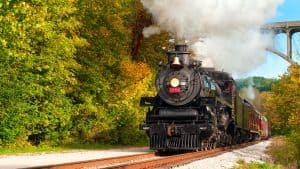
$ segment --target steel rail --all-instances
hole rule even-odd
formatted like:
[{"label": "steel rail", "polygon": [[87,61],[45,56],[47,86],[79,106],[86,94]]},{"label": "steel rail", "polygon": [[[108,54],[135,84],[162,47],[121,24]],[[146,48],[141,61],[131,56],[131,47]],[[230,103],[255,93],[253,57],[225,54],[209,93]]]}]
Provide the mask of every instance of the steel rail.
[{"label": "steel rail", "polygon": [[203,151],[193,152],[168,156],[164,156],[158,157],[154,152],[143,154],[134,155],[117,157],[100,159],[95,160],[81,161],[69,163],[51,165],[43,166],[30,167],[25,169],[75,169],[84,168],[86,169],[91,168],[114,169],[112,168],[123,169],[149,169],[163,167],[170,167],[176,165],[180,165],[188,163],[197,160],[209,157],[218,155],[226,152],[245,147],[258,143],[259,141],[252,142],[246,143],[230,146],[224,147]]},{"label": "steel rail", "polygon": [[119,166],[107,167],[104,169],[148,169],[159,168],[164,167],[171,168],[174,166],[181,165],[192,162],[193,161],[205,158],[218,155],[226,152],[245,147],[258,143],[258,141],[254,142],[252,142],[236,145],[225,147],[204,151],[195,152],[182,154],[171,156],[159,159],[155,159],[146,161],[139,162],[120,165]]},{"label": "steel rail", "polygon": [[154,152],[150,152],[152,153],[140,154],[127,156],[123,156],[108,158],[91,160],[74,162],[60,164],[50,165],[41,166],[29,167],[25,169],[76,169],[94,167],[106,166],[116,164],[125,163],[129,161],[134,161],[139,160],[152,158],[156,156]]}]

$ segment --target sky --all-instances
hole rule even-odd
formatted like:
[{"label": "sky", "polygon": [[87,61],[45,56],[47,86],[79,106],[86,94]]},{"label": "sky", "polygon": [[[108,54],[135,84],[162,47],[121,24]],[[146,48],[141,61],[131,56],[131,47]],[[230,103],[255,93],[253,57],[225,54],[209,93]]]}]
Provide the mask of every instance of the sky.
[{"label": "sky", "polygon": [[[269,78],[279,78],[279,76],[285,73],[289,64],[284,60],[278,56],[274,54],[267,52],[267,58],[266,62],[262,65],[251,71],[242,76],[244,77],[251,76],[263,76]],[[300,21],[300,0],[284,0],[284,2],[278,7],[277,11],[277,15],[276,17],[271,19],[269,22],[275,22],[296,21]],[[292,43],[293,47],[293,56],[295,61],[299,63],[300,63],[300,57],[296,58],[296,53],[300,51],[300,33],[296,33],[293,37]],[[278,35],[275,40],[275,48],[284,53],[286,53],[286,37],[283,35]]]}]

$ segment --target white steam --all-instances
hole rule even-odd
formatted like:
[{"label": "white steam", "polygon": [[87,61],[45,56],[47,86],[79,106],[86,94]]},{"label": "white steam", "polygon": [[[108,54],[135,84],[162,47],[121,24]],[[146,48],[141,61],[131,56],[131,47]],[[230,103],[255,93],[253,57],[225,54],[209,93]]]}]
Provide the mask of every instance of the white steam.
[{"label": "white steam", "polygon": [[160,32],[161,32],[159,27],[157,26],[151,25],[153,26],[150,26],[146,28],[143,29],[143,35],[146,39],[147,38],[151,36],[156,34],[160,34]]},{"label": "white steam", "polygon": [[256,98],[256,93],[258,93],[258,90],[255,88],[254,87],[253,77],[252,79],[251,77],[247,88],[242,88],[240,91],[240,96],[243,98],[253,102]]},{"label": "white steam", "polygon": [[[144,6],[152,15],[154,19],[155,25],[159,26],[158,30],[170,32],[179,40],[183,39],[193,43],[192,48],[199,58],[209,58],[210,62],[217,68],[233,73],[242,73],[251,69],[264,62],[265,48],[272,45],[270,36],[262,35],[259,30],[260,26],[264,24],[269,19],[275,16],[277,6],[284,0],[141,0]],[[146,28],[144,32],[153,32],[157,33],[159,31],[152,31],[152,28]],[[196,49],[200,46],[206,49]],[[148,36],[154,33],[147,33]]]},{"label": "white steam", "polygon": [[246,91],[247,91],[247,98],[251,99],[249,100],[254,100],[255,98],[255,91],[252,85],[249,85]]},{"label": "white steam", "polygon": [[253,78],[250,78],[250,82],[246,90],[247,98],[251,100],[254,100],[256,96],[255,92],[255,88],[253,87],[254,85]]}]

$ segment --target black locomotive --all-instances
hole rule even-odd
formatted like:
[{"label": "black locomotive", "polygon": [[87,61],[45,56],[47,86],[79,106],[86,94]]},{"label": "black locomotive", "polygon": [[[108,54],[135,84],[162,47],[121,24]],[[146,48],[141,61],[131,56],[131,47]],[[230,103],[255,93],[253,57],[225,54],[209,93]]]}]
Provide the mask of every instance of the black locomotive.
[{"label": "black locomotive", "polygon": [[146,116],[146,122],[140,126],[146,131],[150,138],[150,149],[161,151],[178,150],[203,150],[239,143],[256,139],[260,137],[264,129],[261,124],[264,122],[264,128],[267,123],[266,119],[248,102],[237,95],[235,82],[231,76],[227,73],[208,68],[201,67],[201,62],[192,59],[186,45],[175,45],[175,50],[167,53],[168,57],[168,63],[161,67],[156,79],[157,96],[153,97],[145,97],[141,98],[141,106],[150,106]]}]

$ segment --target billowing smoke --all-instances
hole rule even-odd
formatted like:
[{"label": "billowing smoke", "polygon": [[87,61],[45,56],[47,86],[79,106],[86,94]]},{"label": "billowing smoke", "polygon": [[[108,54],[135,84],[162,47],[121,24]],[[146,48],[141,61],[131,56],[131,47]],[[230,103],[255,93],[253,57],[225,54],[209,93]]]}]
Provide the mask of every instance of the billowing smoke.
[{"label": "billowing smoke", "polygon": [[161,32],[159,27],[157,26],[152,25],[152,26],[147,27],[143,29],[143,35],[146,39],[147,38],[151,36],[156,34],[160,34],[160,32]]},{"label": "billowing smoke", "polygon": [[254,100],[255,98],[255,93],[254,89],[252,85],[249,85],[246,91],[247,91],[247,98],[251,99],[249,100]]},{"label": "billowing smoke", "polygon": [[[219,69],[233,73],[242,73],[254,68],[265,61],[265,48],[271,46],[271,36],[261,34],[259,28],[263,24],[269,19],[275,16],[277,6],[284,0],[141,0],[144,6],[152,15],[154,19],[155,25],[159,26],[159,30],[170,32],[177,40],[188,40],[191,44],[192,48],[199,58],[209,58],[209,62]],[[204,49],[198,49],[199,46]]]},{"label": "billowing smoke", "polygon": [[245,99],[253,103],[256,98],[256,97],[259,93],[259,91],[253,86],[255,85],[253,81],[253,78],[250,78],[248,82],[248,87],[242,88],[240,91],[240,96]]}]

